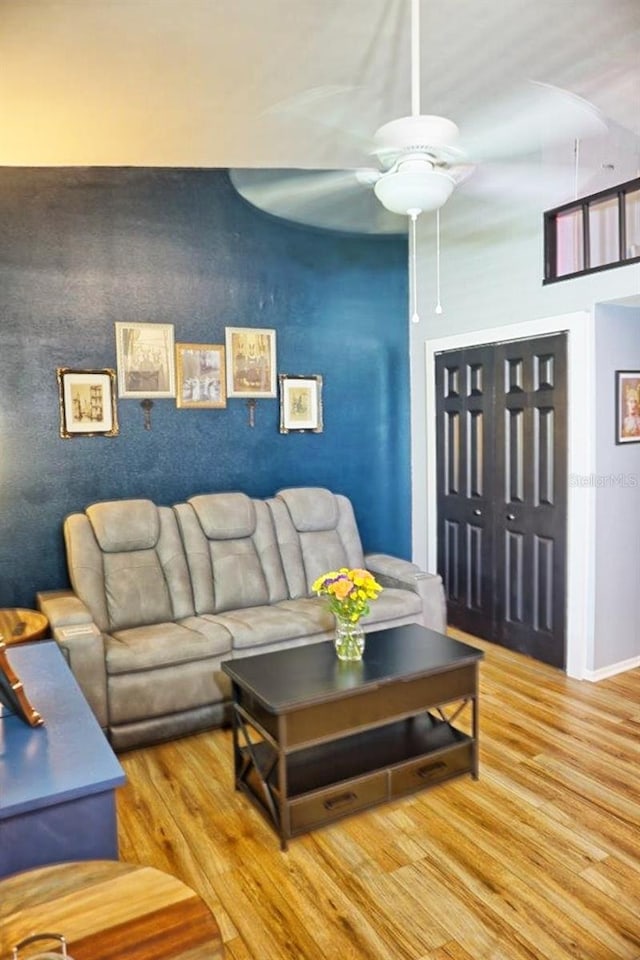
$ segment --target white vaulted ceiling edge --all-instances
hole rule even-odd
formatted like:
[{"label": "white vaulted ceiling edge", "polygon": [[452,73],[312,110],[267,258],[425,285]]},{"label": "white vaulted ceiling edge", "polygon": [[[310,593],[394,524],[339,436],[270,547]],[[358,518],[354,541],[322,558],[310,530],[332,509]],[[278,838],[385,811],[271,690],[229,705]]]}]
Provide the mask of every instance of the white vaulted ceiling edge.
[{"label": "white vaulted ceiling edge", "polygon": [[[382,123],[407,115],[411,89],[408,0],[168,0],[0,0],[0,165],[107,165],[217,167],[340,171],[362,166],[363,144]],[[584,157],[584,169],[600,177],[603,163],[613,181],[636,175],[640,127],[640,3],[631,0],[421,0],[421,95],[423,112],[452,119],[463,130],[477,130],[490,121],[493,108],[530,79],[574,92],[596,106],[606,118],[610,131]],[[529,168],[487,179],[483,189],[499,198],[532,176]],[[536,165],[570,167],[572,143],[534,160]],[[482,179],[477,171],[465,186],[472,194]],[[461,203],[455,195],[446,206],[454,217]]]}]

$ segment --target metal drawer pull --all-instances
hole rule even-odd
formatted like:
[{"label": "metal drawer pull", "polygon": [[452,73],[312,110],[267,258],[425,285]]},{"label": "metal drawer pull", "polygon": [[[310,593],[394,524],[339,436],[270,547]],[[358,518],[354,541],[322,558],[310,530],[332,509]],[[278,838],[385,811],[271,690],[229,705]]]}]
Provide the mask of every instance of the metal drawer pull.
[{"label": "metal drawer pull", "polygon": [[423,766],[416,770],[416,776],[422,779],[429,779],[434,775],[446,769],[446,763],[442,761]]},{"label": "metal drawer pull", "polygon": [[72,960],[71,956],[67,953],[67,941],[63,935],[54,933],[43,933],[30,936],[24,939],[14,946],[12,950],[12,960],[18,960],[18,957],[20,949],[41,940],[57,940],[62,948],[62,953],[53,952],[40,953],[36,955],[30,954],[32,960],[63,960],[64,957],[67,960]]},{"label": "metal drawer pull", "polygon": [[324,806],[326,810],[331,811],[341,808],[350,804],[357,799],[357,795],[352,792],[347,792],[336,797],[329,799],[324,802]]}]

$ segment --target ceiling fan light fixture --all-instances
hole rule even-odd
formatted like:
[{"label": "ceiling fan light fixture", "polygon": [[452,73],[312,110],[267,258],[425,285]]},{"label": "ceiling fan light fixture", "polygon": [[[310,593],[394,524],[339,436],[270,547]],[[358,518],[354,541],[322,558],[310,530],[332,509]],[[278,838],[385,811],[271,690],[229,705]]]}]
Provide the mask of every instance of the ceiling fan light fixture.
[{"label": "ceiling fan light fixture", "polygon": [[423,213],[436,210],[443,206],[450,197],[455,185],[453,178],[445,172],[434,168],[426,159],[405,161],[378,179],[374,187],[375,194],[384,207],[391,212],[401,215],[409,215],[413,212]]},{"label": "ceiling fan light fixture", "polygon": [[415,149],[425,149],[450,150],[453,155],[457,155],[456,143],[459,137],[459,129],[453,121],[436,115],[413,115],[390,121],[379,128],[374,135],[374,147],[373,152],[383,164],[387,161],[396,157],[407,150],[408,145],[413,145]]}]

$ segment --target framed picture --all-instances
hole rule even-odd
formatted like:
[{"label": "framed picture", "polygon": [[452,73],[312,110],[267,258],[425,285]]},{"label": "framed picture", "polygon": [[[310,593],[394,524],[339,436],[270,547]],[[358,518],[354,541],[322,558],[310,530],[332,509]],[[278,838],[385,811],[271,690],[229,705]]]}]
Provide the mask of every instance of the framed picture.
[{"label": "framed picture", "polygon": [[640,442],[640,370],[631,371],[620,370],[615,373],[616,405],[616,444],[622,444]]},{"label": "framed picture", "polygon": [[117,416],[115,393],[115,381],[116,375],[114,369],[88,370],[76,370],[68,368],[57,368],[57,376],[59,387],[60,435],[63,439],[78,436],[117,436],[119,431]]},{"label": "framed picture", "polygon": [[178,408],[226,408],[225,352],[224,345],[176,343],[176,403]]},{"label": "framed picture", "polygon": [[321,375],[304,376],[280,374],[278,378],[280,391],[280,433],[286,433],[296,431],[309,431],[319,433],[323,431],[322,385],[323,381]]},{"label": "framed picture", "polygon": [[159,398],[175,396],[175,373],[174,328],[172,324],[115,322],[119,398]]},{"label": "framed picture", "polygon": [[227,397],[264,398],[276,397],[276,331],[272,329],[226,327],[225,333],[227,388]]},{"label": "framed picture", "polygon": [[0,702],[10,713],[15,715],[31,726],[38,726],[43,724],[43,718],[31,704],[25,692],[22,682],[13,669],[7,657],[7,647],[0,636]]}]

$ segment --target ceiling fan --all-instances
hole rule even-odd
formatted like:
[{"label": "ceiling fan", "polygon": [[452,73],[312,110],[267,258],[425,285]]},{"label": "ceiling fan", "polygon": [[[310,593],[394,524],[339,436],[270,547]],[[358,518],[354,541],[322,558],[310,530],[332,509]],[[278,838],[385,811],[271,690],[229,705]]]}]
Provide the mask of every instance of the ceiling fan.
[{"label": "ceiling fan", "polygon": [[[586,101],[554,86],[529,82],[525,95],[511,101],[511,109],[498,112],[491,128],[469,129],[463,138],[452,119],[420,112],[420,0],[411,0],[411,114],[383,124],[374,134],[367,152],[377,166],[362,166],[349,170],[295,170],[235,169],[230,174],[234,187],[251,204],[277,216],[305,224],[340,230],[382,233],[403,232],[409,222],[410,236],[412,319],[417,320],[415,288],[415,235],[417,218],[424,213],[439,211],[457,188],[468,181],[480,163],[526,156],[545,143],[566,142],[603,133],[608,129],[599,111]],[[522,191],[531,185],[523,168]],[[306,97],[307,105],[317,98]]]}]

